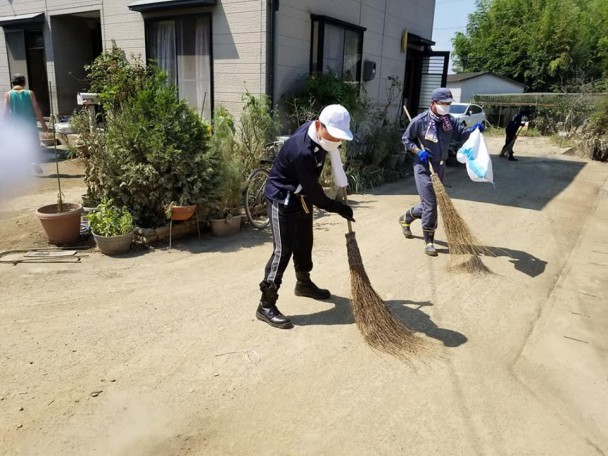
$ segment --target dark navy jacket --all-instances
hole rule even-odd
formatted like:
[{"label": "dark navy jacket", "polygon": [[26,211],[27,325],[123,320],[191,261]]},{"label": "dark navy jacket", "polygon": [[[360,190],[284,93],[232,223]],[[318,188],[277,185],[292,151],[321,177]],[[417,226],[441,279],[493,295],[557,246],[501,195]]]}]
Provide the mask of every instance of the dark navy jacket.
[{"label": "dark navy jacket", "polygon": [[312,121],[304,124],[285,142],[274,161],[265,189],[265,196],[273,201],[277,201],[287,206],[294,208],[301,205],[299,194],[306,196],[307,202],[326,210],[335,202],[325,195],[319,180],[326,158],[326,151],[309,137],[308,130]]},{"label": "dark navy jacket", "polygon": [[[445,132],[441,122],[434,121],[430,116],[428,109],[414,118],[408,126],[402,138],[406,150],[411,151],[420,147],[420,142],[431,155],[431,160],[436,167],[440,161],[448,159],[448,153],[451,139],[455,139],[457,142],[462,143],[467,140],[470,135],[471,131],[462,125],[453,117],[449,114],[449,120],[452,126],[452,130]],[[436,122],[436,129],[438,142],[436,143],[425,138],[426,132],[428,131],[430,122]],[[414,157],[414,162],[419,163],[418,157]]]}]

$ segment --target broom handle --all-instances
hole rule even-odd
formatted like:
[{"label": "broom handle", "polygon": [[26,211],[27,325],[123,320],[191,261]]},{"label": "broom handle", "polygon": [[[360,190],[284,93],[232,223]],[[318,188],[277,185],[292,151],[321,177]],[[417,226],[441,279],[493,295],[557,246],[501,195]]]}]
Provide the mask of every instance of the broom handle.
[{"label": "broom handle", "polygon": [[[411,122],[411,117],[407,108],[404,104],[403,107],[403,108],[407,116],[409,121]],[[430,160],[428,160],[428,162],[431,174],[436,174],[434,169]],[[421,138],[416,138],[418,139],[419,147],[424,150],[424,148],[420,139]]]},{"label": "broom handle", "polygon": [[[347,204],[348,202],[347,198],[347,194],[346,187],[341,187],[340,189],[341,197],[344,203]],[[353,232],[352,227],[352,222],[349,220],[347,220],[348,228],[348,232],[351,233]]]}]

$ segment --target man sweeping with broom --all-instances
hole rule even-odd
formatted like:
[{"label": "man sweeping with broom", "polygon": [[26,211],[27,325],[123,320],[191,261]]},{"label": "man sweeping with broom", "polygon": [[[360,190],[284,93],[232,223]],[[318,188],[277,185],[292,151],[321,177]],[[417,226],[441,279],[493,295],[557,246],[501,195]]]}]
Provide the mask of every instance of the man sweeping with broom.
[{"label": "man sweeping with broom", "polygon": [[431,167],[442,182],[451,139],[463,143],[475,129],[485,130],[483,124],[479,123],[467,128],[462,125],[453,117],[449,115],[450,105],[454,101],[450,90],[446,88],[438,88],[432,91],[430,109],[415,117],[409,124],[402,138],[405,148],[415,155],[413,168],[417,190],[420,197],[420,203],[406,211],[399,219],[404,236],[408,239],[414,238],[410,226],[414,220],[421,219],[422,228],[425,245],[424,252],[430,256],[437,256],[437,252],[434,246],[434,236],[437,225],[437,200],[431,177]]},{"label": "man sweeping with broom", "polygon": [[265,194],[273,239],[273,252],[265,268],[264,280],[259,284],[262,295],[256,313],[256,318],[276,328],[287,329],[293,327],[291,320],[280,312],[277,307],[278,293],[284,272],[292,256],[296,275],[295,295],[321,300],[331,298],[329,290],[319,288],[311,281],[313,236],[313,206],[338,214],[350,221],[354,222],[352,209],[347,205],[326,196],[319,181],[327,153],[336,152],[343,140],[352,140],[353,136],[350,130],[350,115],[342,105],[329,105],[323,109],[318,119],[304,124],[284,143],[273,164],[265,189]]}]

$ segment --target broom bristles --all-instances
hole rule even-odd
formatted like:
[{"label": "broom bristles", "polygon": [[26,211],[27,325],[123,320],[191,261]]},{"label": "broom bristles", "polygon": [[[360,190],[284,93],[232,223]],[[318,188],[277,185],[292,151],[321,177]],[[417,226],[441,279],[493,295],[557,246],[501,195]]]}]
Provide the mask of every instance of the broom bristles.
[{"label": "broom bristles", "polygon": [[441,217],[448,244],[450,256],[450,262],[449,269],[466,272],[479,273],[489,273],[490,271],[482,262],[480,255],[484,255],[493,256],[492,252],[480,242],[477,238],[471,231],[454,206],[437,174],[432,173],[431,178],[433,186],[441,213]]},{"label": "broom bristles", "polygon": [[351,275],[351,305],[356,325],[367,343],[373,348],[409,362],[413,356],[424,350],[425,346],[424,340],[416,335],[391,313],[389,309],[372,287],[364,268],[354,232],[346,233],[348,258]]}]

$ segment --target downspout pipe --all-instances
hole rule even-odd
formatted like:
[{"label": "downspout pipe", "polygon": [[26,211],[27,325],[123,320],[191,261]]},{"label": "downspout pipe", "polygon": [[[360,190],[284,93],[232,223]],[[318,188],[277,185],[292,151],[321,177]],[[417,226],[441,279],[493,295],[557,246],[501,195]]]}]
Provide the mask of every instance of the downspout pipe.
[{"label": "downspout pipe", "polygon": [[269,5],[268,26],[268,42],[267,77],[267,91],[269,96],[272,109],[274,109],[275,99],[274,95],[275,89],[275,67],[276,45],[276,13],[279,8],[279,0],[269,0],[268,5]]}]

